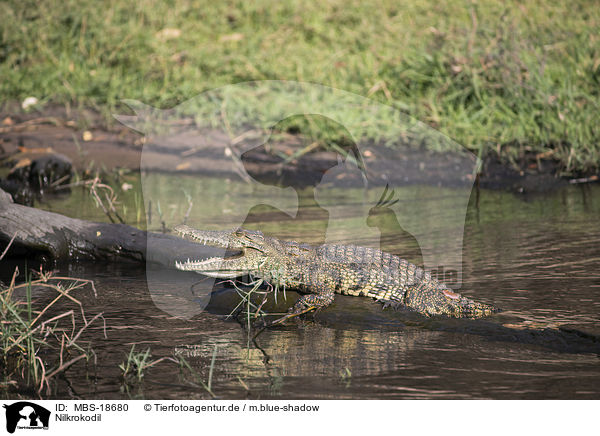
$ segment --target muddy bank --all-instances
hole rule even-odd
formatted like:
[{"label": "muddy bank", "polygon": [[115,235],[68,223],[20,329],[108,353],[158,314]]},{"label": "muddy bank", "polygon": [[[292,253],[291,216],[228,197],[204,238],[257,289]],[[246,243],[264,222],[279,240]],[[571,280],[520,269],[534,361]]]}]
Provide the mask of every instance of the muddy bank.
[{"label": "muddy bank", "polygon": [[[105,123],[93,112],[80,112],[77,119],[60,107],[54,107],[41,114],[13,115],[0,112],[0,152],[3,159],[23,150],[32,157],[51,151],[68,157],[77,171],[111,170],[121,168],[137,171],[141,169],[185,173],[198,172],[204,175],[227,176],[233,172],[244,173],[262,182],[301,185],[310,185],[321,179],[326,172],[338,165],[341,154],[312,147],[301,136],[284,133],[264,142],[264,134],[233,139],[224,132],[213,130],[196,131],[183,129],[164,137],[149,138],[117,123],[108,128],[102,127]],[[523,155],[517,162],[503,162],[494,154],[486,155],[477,175],[475,155],[468,153],[438,153],[412,147],[400,149],[370,144],[361,146],[359,151],[349,149],[349,156],[357,157],[361,171],[349,171],[345,174],[335,174],[349,186],[364,184],[367,178],[370,184],[399,186],[414,184],[445,186],[469,186],[474,183],[482,188],[511,190],[520,193],[544,192],[572,183],[596,182],[599,176],[593,173],[580,175],[576,178],[560,177],[561,168],[558,162],[547,156],[532,154]]]}]

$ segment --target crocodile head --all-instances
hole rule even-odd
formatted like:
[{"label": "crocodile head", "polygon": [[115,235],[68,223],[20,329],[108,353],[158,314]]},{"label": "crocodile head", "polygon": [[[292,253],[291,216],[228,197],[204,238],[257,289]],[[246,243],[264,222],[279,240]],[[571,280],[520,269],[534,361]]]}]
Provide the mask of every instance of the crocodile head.
[{"label": "crocodile head", "polygon": [[218,231],[198,230],[185,225],[178,225],[173,229],[181,236],[199,244],[227,249],[234,253],[224,258],[215,257],[204,260],[189,260],[176,263],[176,268],[181,270],[198,272],[211,277],[226,278],[235,278],[251,272],[256,272],[262,267],[269,256],[271,249],[262,232],[240,229],[228,231]]}]

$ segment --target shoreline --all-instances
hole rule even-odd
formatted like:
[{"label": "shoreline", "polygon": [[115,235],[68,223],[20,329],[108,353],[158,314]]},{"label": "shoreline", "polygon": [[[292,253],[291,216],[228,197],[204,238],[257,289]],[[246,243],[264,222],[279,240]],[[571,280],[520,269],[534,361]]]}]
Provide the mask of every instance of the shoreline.
[{"label": "shoreline", "polygon": [[[222,150],[231,144],[226,134],[216,131],[185,133],[165,139],[167,147],[145,145],[144,136],[116,122],[114,126],[107,127],[99,114],[92,111],[80,111],[74,116],[58,105],[44,111],[25,114],[0,113],[0,151],[6,159],[24,147],[28,156],[46,153],[49,146],[53,153],[65,155],[71,160],[76,171],[83,171],[96,166],[105,171],[123,169],[140,172],[142,152],[144,146],[144,168],[158,171],[186,173],[190,166],[206,175],[228,175],[219,168],[231,168],[231,162],[222,163],[230,159]],[[562,175],[562,165],[549,154],[529,152],[511,163],[494,153],[488,153],[482,160],[479,173],[474,173],[477,158],[469,152],[436,152],[413,148],[401,150],[374,144],[361,148],[369,182],[378,185],[392,184],[396,186],[411,184],[442,185],[446,186],[474,184],[483,189],[507,190],[518,193],[533,193],[549,191],[571,184],[592,183],[599,181],[600,172],[596,170],[581,171],[570,177]],[[336,164],[339,154],[333,151],[315,151],[283,164],[281,156],[292,156],[302,145],[301,136],[288,134],[285,139],[272,142],[266,148],[259,142],[240,157],[248,176],[275,184],[291,178],[296,185],[311,184]],[[362,180],[354,174],[347,178],[347,185],[363,184]],[[174,148],[184,154],[189,165],[181,166],[181,157],[173,154]]]}]

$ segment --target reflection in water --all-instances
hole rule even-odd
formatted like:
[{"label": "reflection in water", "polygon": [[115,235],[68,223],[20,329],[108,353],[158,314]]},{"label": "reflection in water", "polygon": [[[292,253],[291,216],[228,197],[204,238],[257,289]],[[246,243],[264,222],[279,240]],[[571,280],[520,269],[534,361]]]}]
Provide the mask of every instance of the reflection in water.
[{"label": "reflection in water", "polygon": [[[355,170],[364,172],[365,167],[358,147],[344,126],[326,117],[307,115],[296,115],[282,120],[273,127],[273,132],[285,131],[287,126],[305,122],[313,122],[313,118],[317,118],[321,124],[320,129],[330,132],[336,132],[334,141],[326,147],[316,131],[295,138],[294,152],[289,156],[277,160],[278,169],[277,174],[257,174],[252,177],[261,184],[294,189],[298,196],[298,209],[294,218],[271,205],[259,204],[251,208],[242,227],[258,230],[264,230],[256,224],[267,221],[274,222],[276,226],[270,235],[281,239],[296,240],[307,233],[306,224],[313,223],[310,227],[311,243],[315,245],[325,244],[330,220],[330,212],[321,206],[315,197],[317,188],[321,185],[327,174],[339,167],[342,171],[351,166],[350,161],[357,163]],[[277,135],[272,135],[266,143],[245,153],[241,159],[245,165],[254,159],[270,155],[263,150],[269,150],[277,140]],[[329,149],[337,149],[332,158],[315,160],[313,156],[321,150]]]},{"label": "reflection in water", "polygon": [[[242,324],[225,318],[236,304],[235,292],[221,284],[206,309],[189,320],[179,319],[158,308],[146,287],[146,270],[120,265],[73,265],[61,273],[95,279],[98,295],[78,295],[90,316],[102,311],[106,319],[108,340],[103,340],[100,327],[84,334],[98,354],[98,366],[75,365],[54,387],[56,397],[123,398],[128,396],[120,390],[118,365],[135,342],[140,350],[150,346],[154,358],[182,354],[205,381],[216,345],[213,390],[221,398],[600,398],[599,340],[600,304],[600,229],[596,221],[600,213],[600,187],[568,188],[541,196],[525,198],[502,192],[480,192],[478,219],[473,200],[467,212],[464,246],[463,294],[501,306],[505,311],[486,320],[426,319],[406,312],[385,310],[367,298],[337,296],[333,305],[312,318],[262,332],[254,342]],[[177,398],[205,398],[207,393],[186,383],[177,367],[164,363],[150,370],[138,396]],[[201,275],[177,274],[165,281],[160,297],[165,305],[176,304],[190,308],[204,304]],[[307,214],[305,226],[296,229],[309,243],[320,216]],[[256,211],[254,224],[268,233],[278,225]],[[406,247],[406,240],[384,239],[389,252],[402,252]],[[340,193],[346,201],[363,199],[364,189]],[[382,196],[382,188],[366,193],[374,205]],[[296,300],[297,294],[289,292],[280,309]],[[413,187],[396,188],[396,194],[405,198]],[[349,242],[368,245],[371,236]],[[352,218],[346,218],[346,226],[360,225]],[[226,187],[233,202],[239,193]],[[386,224],[370,221],[379,229]]]}]

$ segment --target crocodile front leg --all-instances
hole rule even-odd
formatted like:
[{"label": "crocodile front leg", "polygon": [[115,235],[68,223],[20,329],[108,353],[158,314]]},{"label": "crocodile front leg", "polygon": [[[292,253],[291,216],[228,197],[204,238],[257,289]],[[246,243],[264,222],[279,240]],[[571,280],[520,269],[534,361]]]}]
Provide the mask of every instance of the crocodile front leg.
[{"label": "crocodile front leg", "polygon": [[323,291],[318,293],[305,295],[299,298],[295,304],[290,309],[286,315],[272,322],[270,325],[276,325],[284,322],[289,319],[309,312],[313,310],[317,310],[329,306],[334,300],[334,291]]}]

